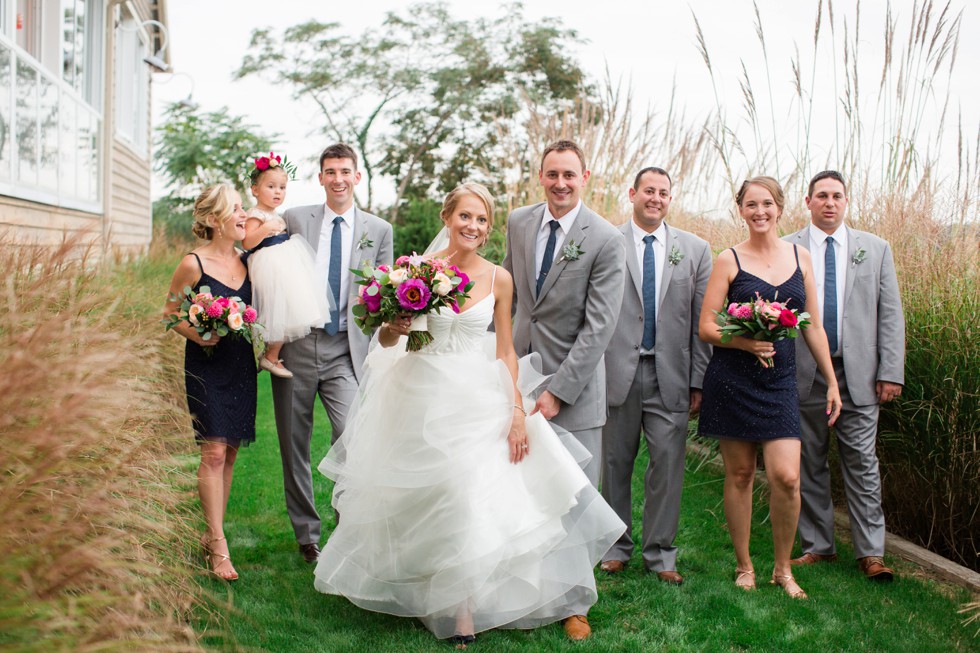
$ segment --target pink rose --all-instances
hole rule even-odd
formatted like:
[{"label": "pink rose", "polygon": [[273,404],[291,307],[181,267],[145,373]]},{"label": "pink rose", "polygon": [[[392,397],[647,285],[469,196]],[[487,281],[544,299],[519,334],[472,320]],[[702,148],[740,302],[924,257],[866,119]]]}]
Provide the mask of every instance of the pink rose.
[{"label": "pink rose", "polygon": [[221,308],[228,308],[231,303],[229,298],[225,297],[220,297],[214,301],[223,307]]},{"label": "pink rose", "polygon": [[269,159],[266,157],[261,157],[255,160],[255,168],[261,171],[267,170],[269,167]]},{"label": "pink rose", "polygon": [[230,302],[228,305],[229,312],[232,314],[236,314],[240,312],[240,309],[237,302]]},{"label": "pink rose", "polygon": [[403,255],[398,257],[395,262],[395,266],[403,266],[408,264],[410,259],[409,255]]},{"label": "pink rose", "polygon": [[196,302],[204,303],[208,302],[213,299],[213,295],[210,293],[198,293],[195,298]]},{"label": "pink rose", "polygon": [[727,311],[728,314],[737,317],[737,313],[740,306],[737,302],[733,302],[728,305]]},{"label": "pink rose", "polygon": [[373,280],[368,286],[364,287],[364,292],[361,298],[367,310],[371,313],[376,313],[380,311],[382,298],[380,286],[376,280]]},{"label": "pink rose", "polygon": [[383,272],[388,272],[390,271],[390,267],[386,264],[382,264],[378,266],[378,270],[382,271]]},{"label": "pink rose", "polygon": [[777,302],[772,302],[770,305],[772,308],[778,311],[783,311],[784,307],[781,303]]},{"label": "pink rose", "polygon": [[251,324],[255,322],[257,318],[257,313],[254,308],[249,306],[245,310],[242,315],[243,320],[247,324]]},{"label": "pink rose", "polygon": [[206,315],[212,318],[216,318],[220,317],[224,313],[224,308],[218,303],[220,302],[215,301],[208,306],[205,311]]},{"label": "pink rose", "polygon": [[782,326],[787,327],[796,327],[798,324],[798,318],[792,311],[787,309],[783,309],[780,314],[779,318],[779,322]]}]

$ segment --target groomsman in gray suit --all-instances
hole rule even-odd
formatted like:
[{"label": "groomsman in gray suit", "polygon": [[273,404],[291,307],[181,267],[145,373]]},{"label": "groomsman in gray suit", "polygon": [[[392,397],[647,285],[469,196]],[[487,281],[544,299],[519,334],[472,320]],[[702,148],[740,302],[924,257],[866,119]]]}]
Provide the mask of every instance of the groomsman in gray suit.
[{"label": "groomsman in gray suit", "polygon": [[645,478],[642,550],[644,565],[664,582],[679,585],[684,581],[676,569],[677,548],[674,544],[679,522],[689,413],[699,412],[702,380],[710,355],[710,347],[698,337],[698,318],[713,259],[707,241],[664,223],[672,199],[670,175],[663,168],[649,167],[640,171],[628,195],[633,206],[633,219],[620,227],[627,244],[625,291],[616,328],[605,357],[609,414],[602,436],[602,495],[627,525],[627,531],[604,557],[601,568],[612,574],[623,570],[633,554],[631,481],[642,432],[650,456]]},{"label": "groomsman in gray suit", "polygon": [[[561,140],[546,147],[538,176],[546,194],[546,202],[516,209],[507,220],[507,252],[502,265],[513,275],[515,299],[514,340],[518,355],[523,356],[532,351],[541,355],[543,373],[552,375],[532,410],[569,431],[594,456],[585,471],[593,485],[598,485],[602,428],[607,415],[604,352],[611,338],[621,304],[624,285],[624,237],[615,227],[584,205],[579,197],[590,175],[581,149],[573,141]],[[588,637],[591,632],[586,615],[589,603],[572,601],[564,626],[569,637],[576,640]]]},{"label": "groomsman in gray suit", "polygon": [[373,266],[393,263],[391,224],[378,217],[360,210],[354,204],[354,189],[360,180],[356,153],[347,144],[334,144],[325,149],[320,157],[318,178],[326,193],[326,203],[289,209],[284,215],[288,233],[302,235],[316,251],[315,266],[317,278],[325,281],[333,309],[329,324],[313,330],[306,338],[286,344],[280,353],[284,364],[293,374],[292,378],[272,378],[276,422],[282,460],[287,511],[302,555],[308,563],[318,558],[321,525],[314,499],[310,456],[315,398],[318,394],[332,426],[332,443],[343,433],[347,414],[357,388],[370,339],[355,326],[351,310],[357,286],[350,268],[369,263]]},{"label": "groomsman in gray suit", "polygon": [[[881,502],[881,482],[875,446],[880,405],[900,396],[904,381],[905,323],[891,248],[887,242],[872,234],[851,229],[843,224],[847,205],[846,181],[839,172],[827,170],[817,174],[810,183],[806,202],[811,214],[811,225],[785,239],[810,250],[822,317],[843,402],[842,413],[834,425],[855,553],[860,569],[870,580],[891,581],[894,572],[883,564],[885,525]],[[796,349],[802,427],[800,536],[803,553],[793,564],[811,564],[836,560],[833,510],[828,462],[829,429],[826,425],[826,384],[807,348],[799,338]]]}]

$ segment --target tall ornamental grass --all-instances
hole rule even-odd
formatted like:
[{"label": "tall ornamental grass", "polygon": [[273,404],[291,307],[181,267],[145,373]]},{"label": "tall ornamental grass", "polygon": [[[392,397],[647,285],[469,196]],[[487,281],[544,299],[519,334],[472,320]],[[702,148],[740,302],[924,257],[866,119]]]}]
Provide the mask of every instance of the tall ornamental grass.
[{"label": "tall ornamental grass", "polygon": [[186,419],[173,400],[179,383],[172,354],[165,354],[157,315],[165,289],[139,281],[157,265],[152,258],[139,266],[96,264],[76,241],[68,241],[53,251],[13,245],[0,239],[0,275],[3,297],[0,313],[0,507],[0,651],[199,651],[190,623],[206,605],[185,554],[194,535],[186,518],[191,480],[177,470],[178,437],[187,432]]}]

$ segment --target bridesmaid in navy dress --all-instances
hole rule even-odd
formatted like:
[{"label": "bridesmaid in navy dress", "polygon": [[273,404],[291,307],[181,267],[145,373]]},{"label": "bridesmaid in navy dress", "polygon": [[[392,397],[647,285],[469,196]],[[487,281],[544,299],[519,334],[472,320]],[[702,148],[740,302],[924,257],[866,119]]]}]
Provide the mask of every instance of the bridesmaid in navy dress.
[{"label": "bridesmaid in navy dress", "polygon": [[[781,240],[777,228],[784,204],[784,195],[777,181],[770,177],[755,177],[744,182],[736,198],[739,211],[748,226],[749,239],[719,254],[708,282],[699,323],[699,336],[715,348],[704,378],[699,435],[718,439],[725,467],[724,500],[726,520],[737,557],[735,585],[744,589],[755,589],[755,574],[749,552],[753,486],[757,446],[761,444],[769,486],[775,564],[771,582],[781,587],[792,598],[807,598],[790,571],[790,560],[800,509],[800,425],[795,365],[795,349],[792,339],[771,343],[738,336],[723,345],[713,311],[723,311],[728,303],[755,300],[757,291],[763,299],[787,302],[789,307],[810,313],[810,325],[802,334],[825,378],[833,376],[828,342],[820,318],[809,252]],[[828,425],[835,421],[842,405],[836,382],[827,391]]]},{"label": "bridesmaid in navy dress", "polygon": [[[198,488],[207,526],[202,542],[208,553],[210,567],[216,577],[229,581],[237,580],[238,575],[231,562],[223,524],[238,448],[255,441],[256,387],[256,371],[252,345],[243,339],[213,337],[205,342],[190,324],[183,322],[173,329],[187,339],[185,350],[185,381],[189,411],[192,416],[196,442],[201,446],[201,461],[198,471]],[[173,275],[169,297],[179,296],[188,285],[196,291],[207,285],[214,296],[238,297],[247,304],[251,303],[251,286],[241,252],[234,245],[244,237],[246,216],[238,192],[230,185],[220,184],[204,190],[195,202],[193,232],[207,242],[183,258]],[[180,301],[168,300],[164,313],[167,317],[178,312]]]}]

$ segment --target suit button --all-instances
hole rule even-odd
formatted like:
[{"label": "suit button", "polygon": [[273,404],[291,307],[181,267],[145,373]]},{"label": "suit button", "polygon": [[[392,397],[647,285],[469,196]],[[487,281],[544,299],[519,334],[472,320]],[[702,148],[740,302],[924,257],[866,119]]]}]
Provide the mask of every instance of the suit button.
[{"label": "suit button", "polygon": [[643,321],[643,316],[641,315],[638,316],[639,321]]},{"label": "suit button", "polygon": [[535,325],[538,321],[538,319],[536,318],[532,318],[532,323],[535,323]]},{"label": "suit button", "polygon": [[634,350],[639,350],[640,347],[638,345],[634,345]]}]

